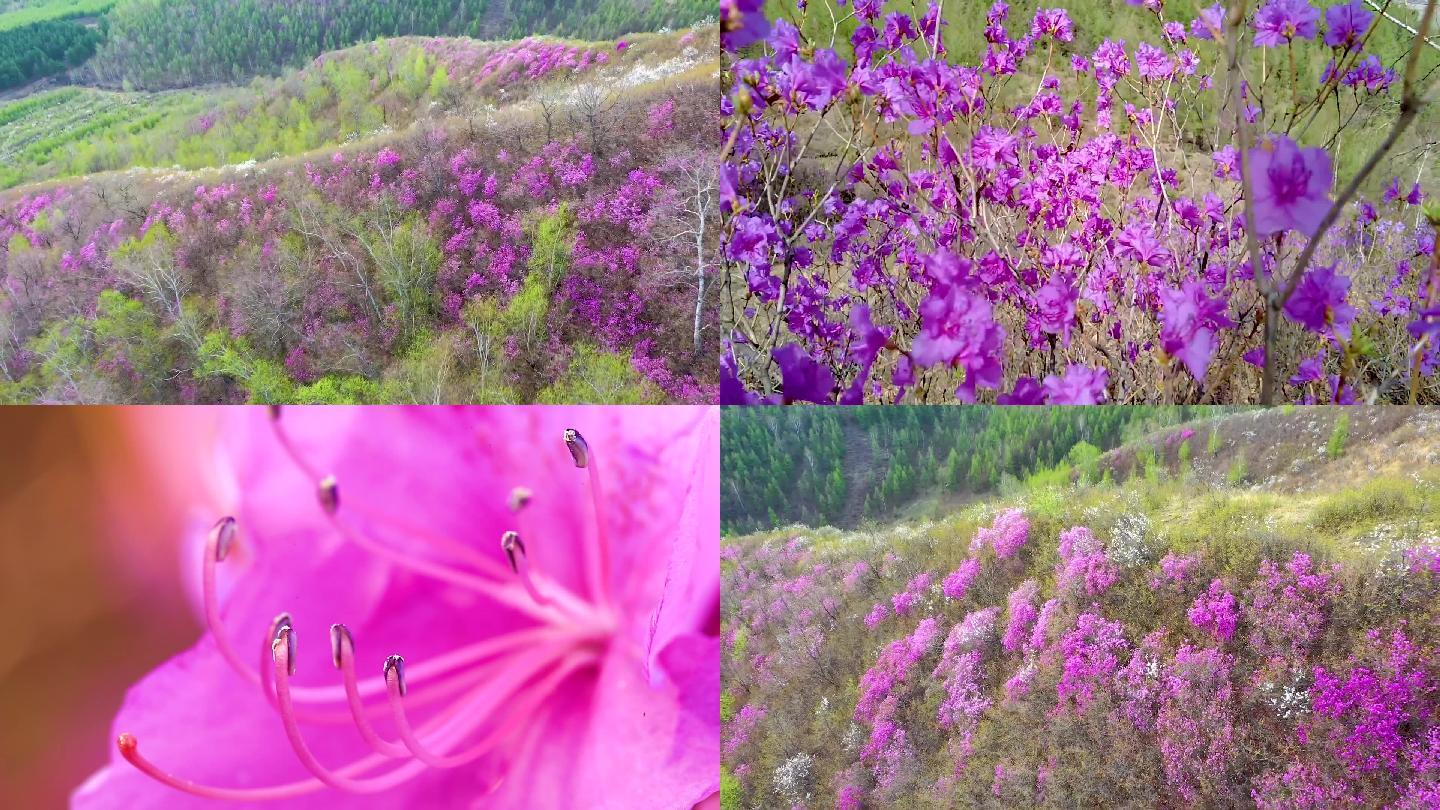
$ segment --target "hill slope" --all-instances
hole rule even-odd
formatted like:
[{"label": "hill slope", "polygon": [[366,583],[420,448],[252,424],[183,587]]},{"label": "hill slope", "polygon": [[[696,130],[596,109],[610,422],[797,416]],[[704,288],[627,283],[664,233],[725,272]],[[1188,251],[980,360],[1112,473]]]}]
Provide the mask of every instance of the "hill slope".
[{"label": "hill slope", "polygon": [[[1337,411],[1307,409],[1238,413],[1161,431],[1104,456],[1063,485],[1042,480],[937,519],[852,532],[792,528],[727,540],[724,547],[723,806],[871,807],[1294,806],[1300,801],[1414,809],[1431,805],[1440,788],[1440,622],[1440,423],[1424,410],[1352,408],[1344,431]],[[1243,455],[1251,466],[1232,482],[1228,469]]]},{"label": "hill slope", "polygon": [[[388,41],[331,54],[282,79],[211,94],[164,96],[161,105],[122,104],[109,125],[92,121],[19,147],[21,180],[54,175],[57,181],[17,188],[0,201],[0,398],[21,401],[704,401],[715,376],[703,263],[694,261],[696,222],[713,223],[713,173],[702,173],[718,55],[713,29],[632,37],[624,46],[534,38],[508,44],[434,38]],[[71,90],[58,103],[24,111],[0,131],[0,149],[29,115],[55,116],[96,96]],[[165,169],[110,171],[70,182],[64,174],[152,161]]]}]

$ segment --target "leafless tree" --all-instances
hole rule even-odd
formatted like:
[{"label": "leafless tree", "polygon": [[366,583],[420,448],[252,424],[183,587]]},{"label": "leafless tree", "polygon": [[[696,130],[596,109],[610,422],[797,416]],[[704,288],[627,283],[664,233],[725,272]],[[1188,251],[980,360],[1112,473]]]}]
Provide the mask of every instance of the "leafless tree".
[{"label": "leafless tree", "polygon": [[687,252],[693,250],[693,266],[682,266],[674,273],[692,277],[695,290],[692,330],[693,347],[698,351],[701,347],[708,279],[711,269],[707,247],[718,222],[717,171],[712,161],[704,153],[696,154],[674,154],[661,165],[673,188],[674,205],[665,212],[664,238],[684,245]]},{"label": "leafless tree", "polygon": [[602,153],[602,146],[607,142],[611,121],[611,115],[617,103],[617,97],[613,93],[597,84],[590,82],[579,86],[572,94],[572,106],[569,115],[572,126],[578,131],[583,130],[588,133],[591,153],[598,158]]},{"label": "leafless tree", "polygon": [[555,136],[555,123],[559,116],[563,102],[562,95],[554,86],[541,89],[534,97],[540,109],[542,118],[544,122],[546,143],[554,142]]}]

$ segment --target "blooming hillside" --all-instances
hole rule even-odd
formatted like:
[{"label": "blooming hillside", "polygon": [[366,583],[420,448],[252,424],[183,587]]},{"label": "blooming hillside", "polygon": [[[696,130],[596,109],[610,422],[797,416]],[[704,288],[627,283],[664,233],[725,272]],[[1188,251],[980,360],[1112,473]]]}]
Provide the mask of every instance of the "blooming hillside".
[{"label": "blooming hillside", "polygon": [[1137,0],[1076,4],[1073,10],[1024,4],[860,2],[773,3],[727,0],[724,10],[727,143],[722,179],[726,258],[724,400],[743,402],[993,402],[1011,404],[1440,401],[1440,259],[1435,181],[1439,44],[1414,32],[1433,29],[1435,2],[1418,14],[1399,5],[1286,0],[1224,6]]},{"label": "blooming hillside", "polygon": [[[1440,799],[1440,483],[1436,421],[1431,413],[1370,409],[1332,420],[1318,445],[1309,442],[1316,414],[1242,413],[1166,430],[1075,473],[1074,483],[1056,487],[1041,477],[1003,497],[931,520],[850,532],[793,526],[723,543],[722,800],[726,807],[1220,806],[1425,808]],[[1213,476],[1208,461],[1241,451],[1282,464],[1263,483]],[[1421,463],[1365,474],[1369,448],[1346,441],[1351,424],[1381,447],[1407,447]]]},{"label": "blooming hillside", "polygon": [[15,189],[0,203],[0,400],[79,402],[322,402],[713,401],[714,355],[707,258],[715,240],[714,177],[702,168],[713,123],[706,111],[713,94],[715,48],[699,30],[606,43],[575,43],[539,38],[500,44],[458,40],[400,41],[322,57],[304,71],[198,115],[182,106],[172,118],[132,130],[127,153],[201,166],[236,162],[211,171],[132,170]]}]

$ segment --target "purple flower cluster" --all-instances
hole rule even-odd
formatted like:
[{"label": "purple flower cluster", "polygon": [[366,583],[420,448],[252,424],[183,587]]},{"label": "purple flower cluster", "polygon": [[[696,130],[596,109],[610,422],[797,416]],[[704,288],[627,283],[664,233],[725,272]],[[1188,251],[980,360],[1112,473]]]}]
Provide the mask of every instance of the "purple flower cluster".
[{"label": "purple flower cluster", "polygon": [[1219,641],[1229,641],[1233,636],[1238,620],[1237,602],[1233,594],[1226,590],[1222,580],[1216,579],[1211,582],[1207,591],[1196,599],[1187,613],[1190,622],[1197,628],[1211,635]]},{"label": "purple flower cluster", "polygon": [[1060,708],[1072,706],[1078,712],[1083,712],[1098,693],[1105,690],[1118,667],[1121,658],[1131,648],[1124,635],[1123,625],[1087,611],[1079,616],[1074,627],[1063,636],[1060,647],[1063,657],[1062,674],[1057,686]]},{"label": "purple flower cluster", "polygon": [[1251,629],[1249,640],[1252,647],[1265,658],[1277,663],[1292,665],[1301,663],[1324,629],[1330,602],[1339,595],[1338,565],[1328,572],[1315,570],[1311,557],[1303,552],[1295,552],[1283,568],[1268,560],[1263,560],[1258,571],[1260,579],[1247,590],[1244,608],[1245,617]]},{"label": "purple flower cluster", "polygon": [[1003,560],[1012,557],[1029,539],[1030,522],[1021,509],[1008,509],[998,514],[991,527],[980,527],[971,543],[969,549],[973,555],[987,547],[992,548],[998,558]]},{"label": "purple flower cluster", "polygon": [[1038,584],[1033,580],[1027,580],[1012,591],[1007,600],[1008,621],[1002,639],[1002,646],[1005,652],[1012,654],[1020,650],[1034,628],[1038,614],[1035,602],[1039,593]]},{"label": "purple flower cluster", "polygon": [[942,581],[942,592],[946,598],[954,600],[963,599],[969,587],[980,573],[980,560],[971,558],[964,561]]},{"label": "purple flower cluster", "polygon": [[[1320,337],[1326,365],[1342,365],[1357,324],[1385,337],[1397,375],[1423,377],[1428,398],[1440,366],[1440,340],[1428,337],[1422,312],[1440,308],[1427,280],[1435,229],[1412,211],[1424,193],[1344,208],[1321,233],[1345,178],[1337,177],[1330,133],[1287,135],[1312,104],[1300,88],[1316,82],[1323,102],[1340,87],[1355,88],[1359,113],[1384,115],[1396,73],[1366,48],[1375,14],[1359,0],[1320,9],[1306,0],[1267,0],[1245,21],[1258,48],[1325,53],[1334,60],[1320,75],[1296,77],[1295,93],[1244,88],[1244,110],[1253,138],[1213,145],[1214,178],[1197,177],[1179,121],[1199,110],[1223,109],[1225,8],[1216,3],[1186,25],[1156,0],[1136,2],[1154,13],[1155,39],[1132,44],[1107,39],[1089,53],[1079,52],[1073,21],[1063,9],[1038,9],[1027,24],[1012,25],[1010,5],[997,1],[983,20],[983,53],[959,55],[946,46],[941,4],[930,4],[923,18],[859,2],[848,44],[814,40],[786,19],[765,20],[761,3],[726,0],[721,33],[736,42],[725,70],[724,256],[747,288],[723,346],[727,402],[984,401],[1015,405],[1207,400],[1223,383],[1225,396],[1257,396],[1262,383],[1288,379]],[[852,136],[836,158],[815,158],[809,118]],[[1386,383],[1373,375],[1330,388],[1332,402]],[[1264,327],[1272,293],[1288,318],[1282,343]],[[1352,278],[1391,278],[1390,289],[1361,301]],[[1278,389],[1289,398],[1318,397],[1304,384]],[[1026,86],[1015,105],[1001,104],[1018,82]]]},{"label": "purple flower cluster", "polygon": [[1060,560],[1056,567],[1056,587],[1059,592],[1080,594],[1091,597],[1104,593],[1119,577],[1118,567],[1109,559],[1103,546],[1087,527],[1074,527],[1061,532],[1058,552]]},{"label": "purple flower cluster", "polygon": [[1183,591],[1191,575],[1199,565],[1200,560],[1198,556],[1192,555],[1181,555],[1170,551],[1160,561],[1160,573],[1150,579],[1150,588],[1158,590],[1164,588],[1179,592]]}]

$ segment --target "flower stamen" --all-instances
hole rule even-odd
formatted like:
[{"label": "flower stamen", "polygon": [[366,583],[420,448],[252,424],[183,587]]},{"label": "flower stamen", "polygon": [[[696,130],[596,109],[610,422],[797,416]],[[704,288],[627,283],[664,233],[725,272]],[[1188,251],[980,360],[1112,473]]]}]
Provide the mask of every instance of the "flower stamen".
[{"label": "flower stamen", "polygon": [[530,566],[524,545],[518,533],[514,531],[506,531],[501,537],[501,546],[507,557],[513,570],[519,577],[526,591],[535,602],[541,605],[549,605],[551,600],[539,592],[534,584],[530,575]]},{"label": "flower stamen", "polygon": [[608,585],[609,568],[608,561],[608,543],[603,505],[604,498],[599,478],[596,460],[586,441],[577,429],[567,428],[564,433],[564,439],[577,468],[585,469],[596,530],[591,554],[586,555],[586,566],[591,592],[599,603],[604,604],[609,602]]},{"label": "flower stamen", "polygon": [[298,759],[319,781],[336,789],[356,793],[372,793],[388,789],[392,785],[382,779],[357,779],[346,776],[340,771],[331,771],[319,762],[303,739],[292,703],[289,679],[294,673],[295,639],[293,627],[281,626],[272,648],[273,666],[276,694],[279,704],[279,713],[288,738]]},{"label": "flower stamen", "polygon": [[404,747],[383,739],[375,730],[369,719],[361,698],[354,666],[354,641],[349,629],[338,623],[331,626],[332,658],[336,667],[341,673],[352,718],[362,739],[375,751],[390,757],[401,758],[410,756]]}]

